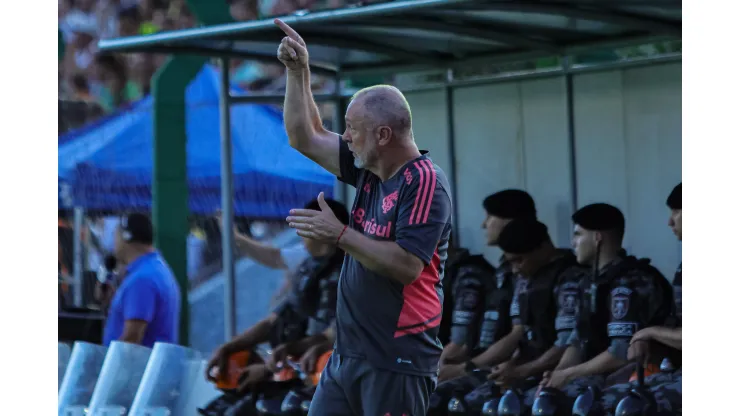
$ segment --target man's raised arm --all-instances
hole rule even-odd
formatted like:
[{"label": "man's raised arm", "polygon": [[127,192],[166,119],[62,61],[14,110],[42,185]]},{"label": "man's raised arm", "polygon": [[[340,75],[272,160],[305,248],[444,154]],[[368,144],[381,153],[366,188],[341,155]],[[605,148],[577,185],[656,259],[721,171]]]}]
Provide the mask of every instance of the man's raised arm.
[{"label": "man's raised arm", "polygon": [[284,106],[284,123],[291,146],[335,175],[340,177],[339,143],[337,134],[327,131],[323,126],[320,114],[311,92],[311,76],[309,68],[309,57],[305,42],[297,32],[279,19],[275,19],[275,24],[280,27],[286,35],[281,42],[278,51],[278,59],[286,66],[287,78]]}]

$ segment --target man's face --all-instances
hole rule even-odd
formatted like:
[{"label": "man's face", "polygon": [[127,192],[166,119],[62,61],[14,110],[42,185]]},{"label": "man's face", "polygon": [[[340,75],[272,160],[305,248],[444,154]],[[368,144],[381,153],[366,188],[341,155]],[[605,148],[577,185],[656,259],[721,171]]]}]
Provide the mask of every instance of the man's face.
[{"label": "man's face", "polygon": [[114,255],[118,260],[122,261],[126,258],[126,254],[128,251],[129,243],[124,240],[123,236],[123,232],[120,226],[116,230],[114,246]]},{"label": "man's face", "polygon": [[372,167],[378,156],[377,139],[369,125],[369,121],[362,104],[357,102],[359,100],[353,100],[348,107],[345,118],[346,124],[346,129],[342,137],[348,144],[349,149],[353,154],[355,167],[360,169]]},{"label": "man's face", "polygon": [[84,32],[74,32],[74,42],[76,47],[80,49],[86,48],[94,39],[92,35],[88,33]]},{"label": "man's face", "polygon": [[584,265],[591,265],[595,259],[596,253],[597,240],[598,240],[596,232],[587,230],[578,225],[575,225],[572,240],[572,247],[576,256],[578,263]]},{"label": "man's face", "polygon": [[682,209],[671,209],[670,214],[669,222],[668,224],[671,229],[678,239],[680,241],[682,241]]},{"label": "man's face", "polygon": [[525,278],[532,278],[539,269],[540,265],[536,255],[533,251],[532,253],[520,254],[504,253],[504,258],[511,263],[513,273],[518,274]]},{"label": "man's face", "polygon": [[247,0],[239,0],[237,1],[233,1],[230,5],[230,12],[232,17],[237,21],[243,21],[256,20],[257,17],[250,8]]},{"label": "man's face", "polygon": [[132,36],[137,35],[139,31],[139,27],[138,23],[133,18],[129,17],[125,17],[120,19],[119,20],[119,32],[121,36]]},{"label": "man's face", "polygon": [[302,242],[305,248],[309,255],[313,257],[317,257],[321,255],[323,251],[323,244],[315,240],[307,238],[302,238]]},{"label": "man's face", "polygon": [[512,220],[508,219],[505,219],[491,215],[486,212],[485,218],[482,224],[482,227],[485,231],[486,244],[490,246],[494,246],[498,244],[498,240],[501,232],[504,227]]}]

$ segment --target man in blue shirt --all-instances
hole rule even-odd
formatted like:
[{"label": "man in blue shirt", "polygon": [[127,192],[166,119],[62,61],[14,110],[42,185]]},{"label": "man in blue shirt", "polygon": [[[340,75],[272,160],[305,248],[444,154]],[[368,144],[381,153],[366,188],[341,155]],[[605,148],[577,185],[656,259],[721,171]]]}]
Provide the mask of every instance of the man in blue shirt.
[{"label": "man in blue shirt", "polygon": [[181,304],[180,289],[172,271],[163,258],[153,247],[153,227],[149,218],[142,214],[131,214],[122,219],[116,233],[115,254],[117,260],[127,265],[125,275],[116,291],[111,303],[102,342],[107,346],[115,340],[152,347],[155,342],[178,343],[179,320]]}]

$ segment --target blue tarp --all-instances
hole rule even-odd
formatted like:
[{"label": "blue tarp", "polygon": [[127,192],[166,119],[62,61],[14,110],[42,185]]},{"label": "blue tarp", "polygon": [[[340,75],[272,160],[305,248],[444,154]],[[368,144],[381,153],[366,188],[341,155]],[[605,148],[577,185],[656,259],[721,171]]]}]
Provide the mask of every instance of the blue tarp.
[{"label": "blue tarp", "polygon": [[[150,210],[153,161],[153,134],[152,97],[147,97],[128,108],[97,123],[59,137],[59,178],[72,188],[74,204],[90,210]],[[290,147],[283,125],[282,114],[272,107],[261,105],[237,105],[231,107],[232,127],[235,214],[241,216],[264,217],[284,217],[290,208],[301,206],[324,190],[328,197],[333,193],[334,176]],[[218,100],[220,75],[213,67],[206,67],[186,89],[187,157],[190,211],[194,213],[209,214],[220,208],[220,137]]]}]

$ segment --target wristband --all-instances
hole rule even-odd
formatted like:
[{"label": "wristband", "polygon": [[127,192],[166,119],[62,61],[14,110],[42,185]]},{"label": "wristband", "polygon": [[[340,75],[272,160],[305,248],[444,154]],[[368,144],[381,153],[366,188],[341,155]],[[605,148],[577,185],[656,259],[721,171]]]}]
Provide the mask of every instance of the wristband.
[{"label": "wristband", "polygon": [[336,245],[338,245],[340,241],[341,238],[347,229],[348,225],[345,225],[339,235],[336,241]]}]

